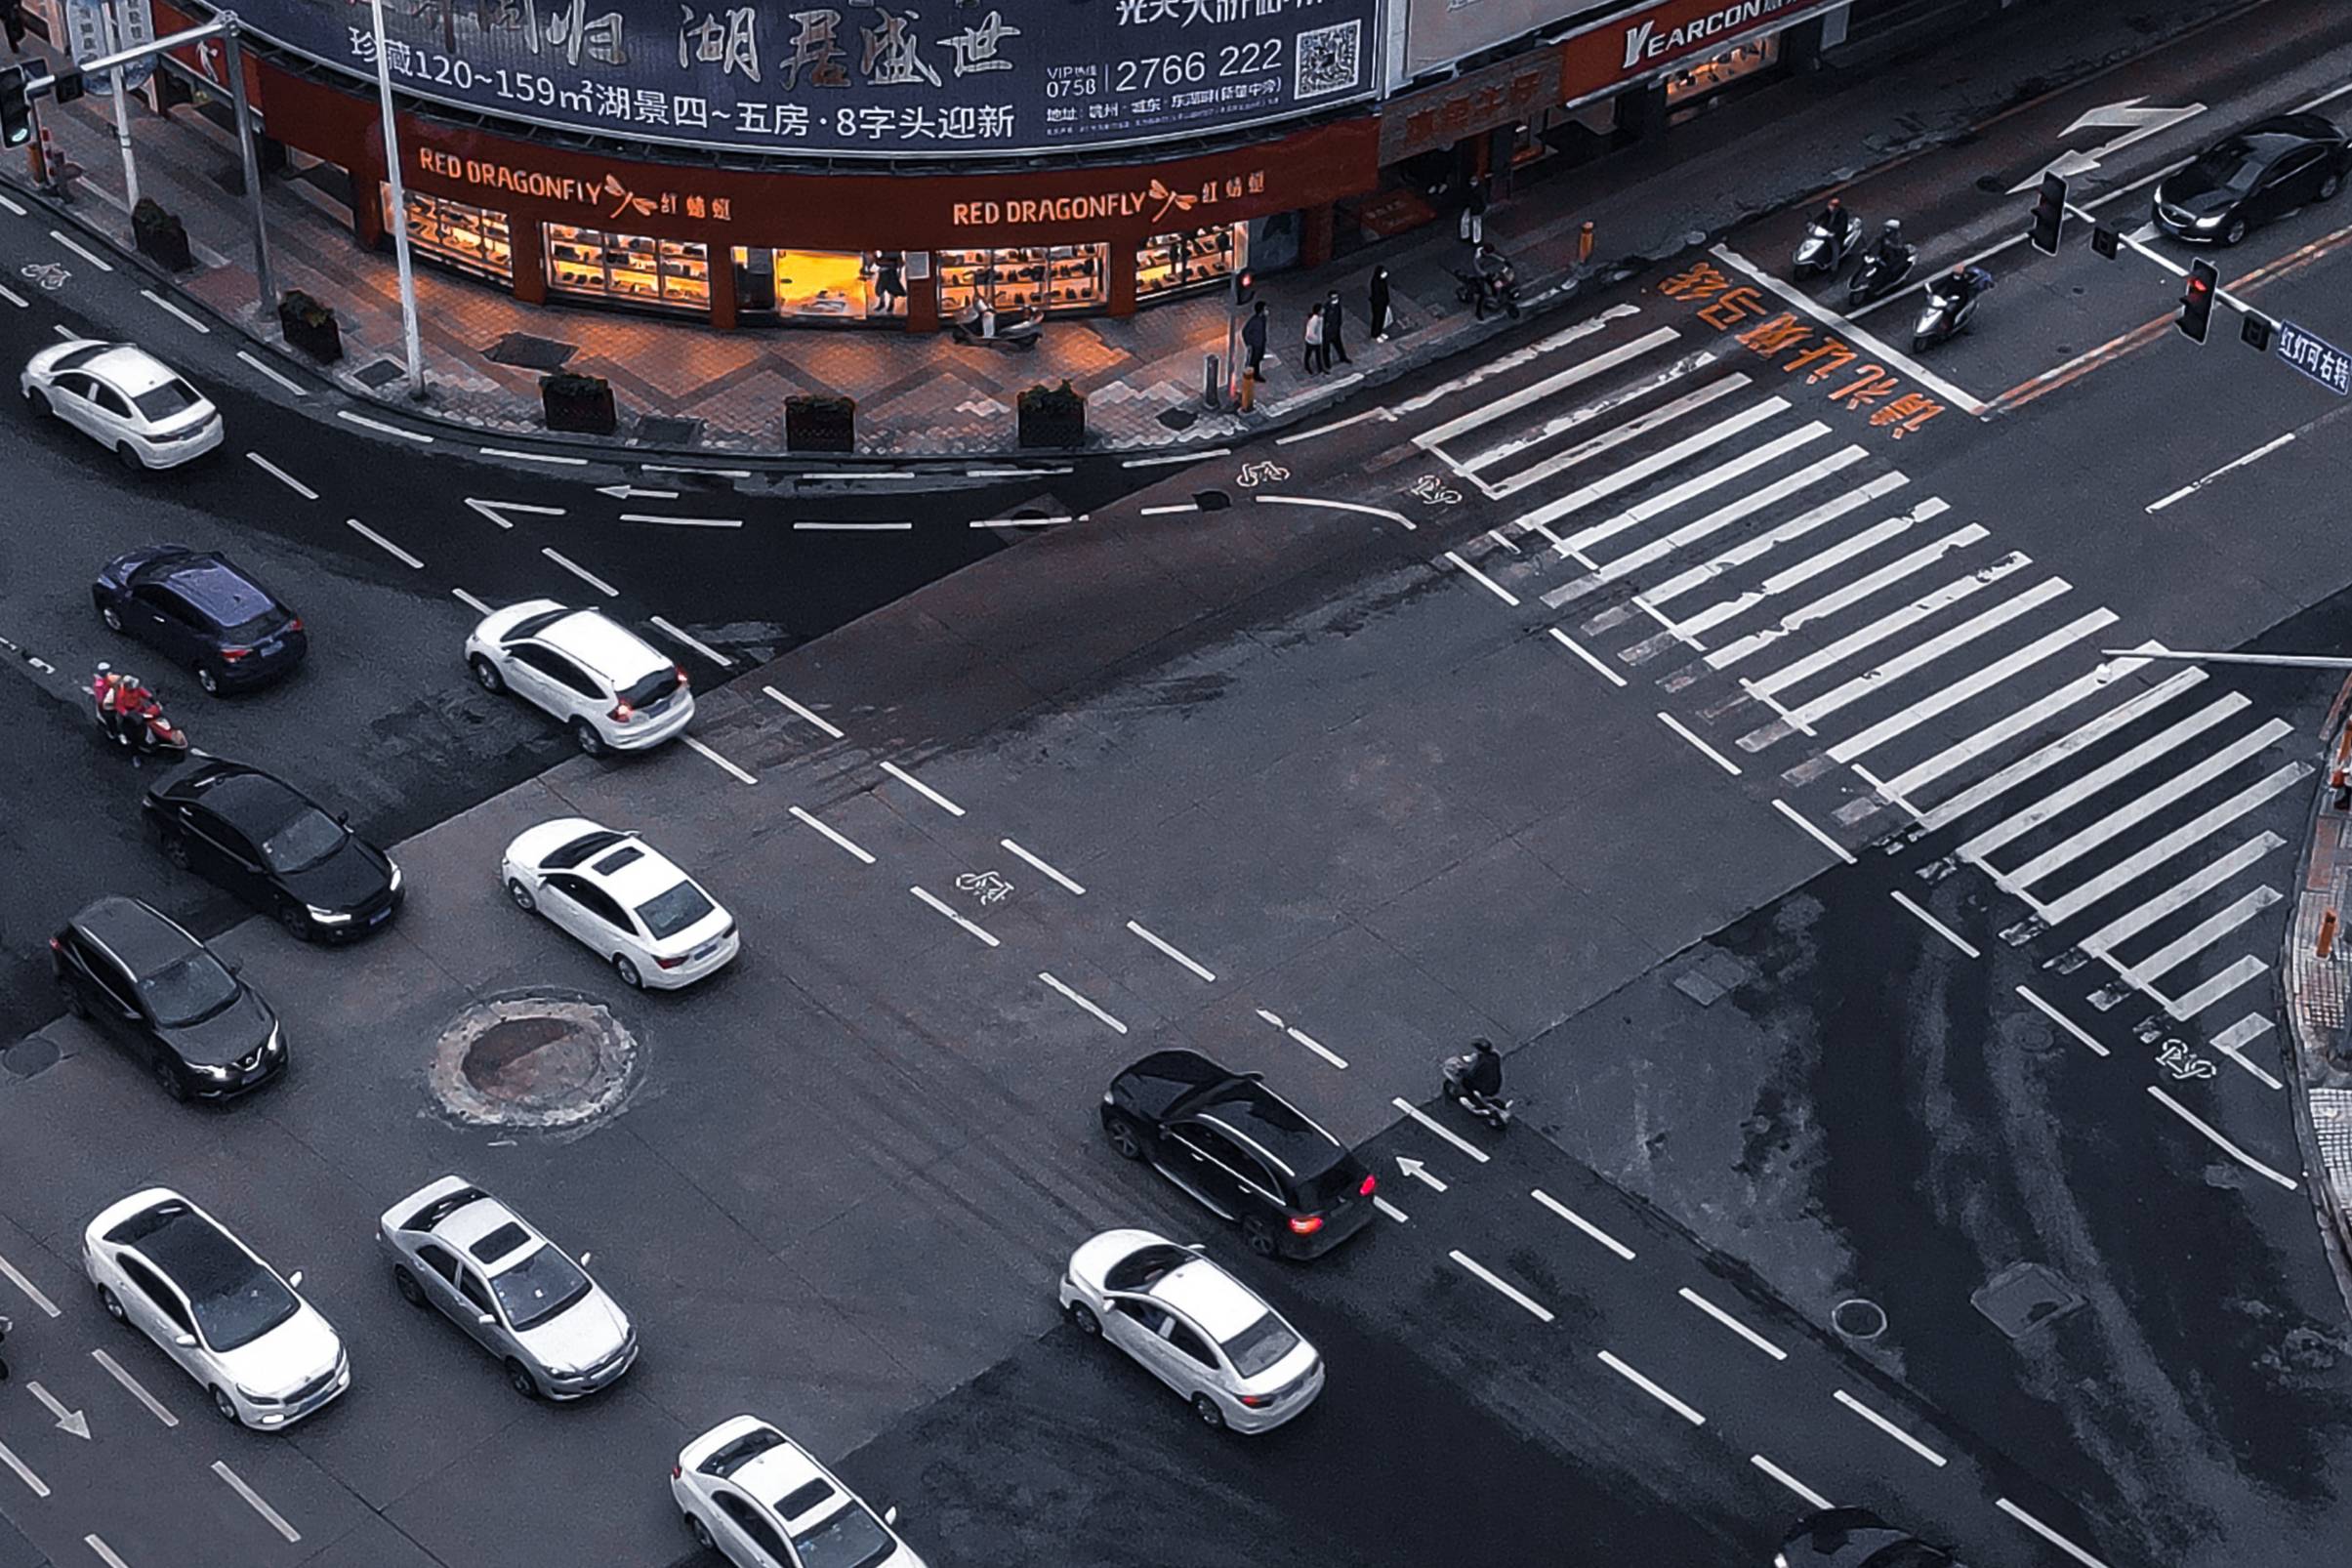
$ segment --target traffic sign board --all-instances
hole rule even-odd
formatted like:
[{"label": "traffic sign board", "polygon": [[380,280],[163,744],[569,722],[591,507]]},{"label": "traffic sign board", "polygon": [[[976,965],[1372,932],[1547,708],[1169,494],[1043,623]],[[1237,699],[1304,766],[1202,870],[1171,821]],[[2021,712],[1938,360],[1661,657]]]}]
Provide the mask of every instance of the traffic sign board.
[{"label": "traffic sign board", "polygon": [[2280,357],[2338,395],[2352,395],[2352,355],[2291,322],[2280,321],[2275,351]]},{"label": "traffic sign board", "polygon": [[[70,53],[77,63],[124,49],[144,46],[155,40],[150,0],[65,0],[65,17]],[[144,84],[155,68],[153,57],[121,67],[125,90],[133,90]],[[113,90],[113,72],[103,72],[87,79],[87,91],[103,96]]]}]

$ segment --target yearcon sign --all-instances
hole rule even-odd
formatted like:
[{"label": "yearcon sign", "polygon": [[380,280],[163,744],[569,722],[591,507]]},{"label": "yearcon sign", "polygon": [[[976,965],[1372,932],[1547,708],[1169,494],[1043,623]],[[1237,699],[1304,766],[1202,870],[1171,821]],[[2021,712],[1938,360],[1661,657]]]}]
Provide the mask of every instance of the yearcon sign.
[{"label": "yearcon sign", "polygon": [[[387,62],[399,92],[493,114],[611,137],[775,153],[924,158],[1102,146],[1218,130],[1304,114],[1372,96],[1377,0],[385,0]],[[377,50],[366,0],[235,0],[247,28],[320,62],[373,79]]]}]

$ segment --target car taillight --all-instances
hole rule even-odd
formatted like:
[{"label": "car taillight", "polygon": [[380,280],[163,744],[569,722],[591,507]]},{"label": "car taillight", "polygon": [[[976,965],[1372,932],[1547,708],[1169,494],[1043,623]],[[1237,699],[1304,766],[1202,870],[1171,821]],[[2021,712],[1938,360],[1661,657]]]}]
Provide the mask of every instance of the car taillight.
[{"label": "car taillight", "polygon": [[62,942],[57,937],[53,936],[49,940],[49,947],[54,952],[62,952]]},{"label": "car taillight", "polygon": [[617,703],[609,716],[615,722],[625,723],[631,722],[634,717],[634,708],[625,700]]},{"label": "car taillight", "polygon": [[252,653],[253,649],[249,647],[227,647],[220,650],[221,657],[231,662],[240,660]]},{"label": "car taillight", "polygon": [[1368,1174],[1359,1187],[1359,1196],[1370,1196],[1375,1192],[1377,1183],[1376,1177],[1373,1174]]},{"label": "car taillight", "polygon": [[1300,1235],[1310,1235],[1321,1229],[1325,1222],[1322,1215],[1303,1215],[1290,1217],[1288,1224],[1293,1233]]},{"label": "car taillight", "polygon": [[1274,1402],[1272,1395],[1251,1394],[1242,1394],[1236,1396],[1239,1403],[1248,1408],[1256,1409],[1264,1408]]},{"label": "car taillight", "polygon": [[305,629],[302,621],[298,616],[290,619],[288,623],[282,630],[287,633],[301,632]]},{"label": "car taillight", "polygon": [[681,1476],[681,1466],[674,1462],[671,1472],[671,1476],[674,1481]]},{"label": "car taillight", "polygon": [[676,679],[676,684],[681,688],[689,684],[689,677],[682,667],[674,665],[674,672]]},{"label": "car taillight", "polygon": [[657,957],[656,962],[660,969],[666,970],[673,970],[684,964],[690,955],[681,955],[676,957],[665,958]]}]

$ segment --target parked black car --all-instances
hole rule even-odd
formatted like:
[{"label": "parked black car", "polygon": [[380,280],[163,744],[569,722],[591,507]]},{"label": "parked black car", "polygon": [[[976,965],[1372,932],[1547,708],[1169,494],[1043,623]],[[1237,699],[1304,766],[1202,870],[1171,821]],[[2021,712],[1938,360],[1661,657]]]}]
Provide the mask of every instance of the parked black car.
[{"label": "parked black car", "polygon": [[1803,1517],[1788,1532],[1774,1560],[1775,1568],[1965,1568],[1950,1552],[1892,1526],[1870,1509],[1848,1506],[1821,1510]]},{"label": "parked black car", "polygon": [[2153,219],[2160,227],[2177,238],[2236,245],[2254,227],[2339,193],[2352,167],[2352,144],[2329,119],[2314,113],[2293,113],[2266,119],[2220,141],[2185,167],[2160,181],[2153,197]]},{"label": "parked black car", "polygon": [[1195,1052],[1174,1049],[1147,1055],[1117,1076],[1101,1099],[1100,1120],[1112,1146],[1126,1159],[1149,1161],[1162,1175],[1220,1217],[1240,1225],[1248,1246],[1259,1255],[1308,1259],[1329,1251],[1373,1219],[1375,1178],[1352,1151],[1264,1085],[1257,1073],[1237,1074]]},{"label": "parked black car", "polygon": [[357,936],[391,919],[401,899],[401,873],[382,850],[357,838],[341,815],[331,815],[291,786],[259,768],[220,759],[205,759],[176,769],[148,789],[143,806],[167,858],[215,882],[274,918],[303,940],[340,940]]},{"label": "parked black car", "polygon": [[212,694],[263,685],[291,673],[307,654],[308,640],[302,619],[253,577],[221,555],[170,544],[148,547],[114,558],[99,573],[92,590],[95,606],[109,629],[141,640],[176,664],[191,669],[203,689]]},{"label": "parked black car", "polygon": [[242,1093],[282,1073],[288,1060],[279,1023],[271,1008],[206,946],[158,911],[129,896],[108,895],[92,902],[50,938],[55,985],[67,1011],[95,1023],[144,1062],[174,1100],[228,1098]]}]

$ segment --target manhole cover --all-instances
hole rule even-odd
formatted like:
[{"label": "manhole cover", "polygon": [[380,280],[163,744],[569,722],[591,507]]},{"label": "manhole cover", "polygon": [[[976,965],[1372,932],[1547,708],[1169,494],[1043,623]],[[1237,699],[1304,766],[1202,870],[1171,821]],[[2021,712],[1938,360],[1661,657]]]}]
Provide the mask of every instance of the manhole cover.
[{"label": "manhole cover", "polygon": [[61,1052],[55,1043],[41,1036],[34,1036],[20,1041],[0,1052],[0,1068],[16,1078],[29,1078],[52,1067],[60,1060]]},{"label": "manhole cover", "polygon": [[1874,1340],[1885,1331],[1888,1321],[1884,1310],[1876,1303],[1865,1299],[1849,1299],[1836,1305],[1832,1314],[1832,1325],[1841,1334],[1850,1339],[1865,1341]]},{"label": "manhole cover", "polygon": [[480,1001],[462,1011],[437,1039],[430,1075],[434,1095],[447,1112],[467,1123],[512,1129],[552,1129],[577,1126],[620,1104],[636,1078],[640,1052],[636,1040],[603,1006],[582,995],[513,993]]},{"label": "manhole cover", "polygon": [[2082,1306],[2085,1299],[2054,1271],[2040,1263],[2019,1262],[2006,1266],[1970,1297],[1972,1304],[2013,1341]]}]

